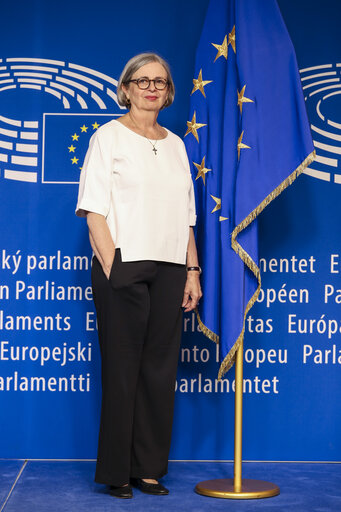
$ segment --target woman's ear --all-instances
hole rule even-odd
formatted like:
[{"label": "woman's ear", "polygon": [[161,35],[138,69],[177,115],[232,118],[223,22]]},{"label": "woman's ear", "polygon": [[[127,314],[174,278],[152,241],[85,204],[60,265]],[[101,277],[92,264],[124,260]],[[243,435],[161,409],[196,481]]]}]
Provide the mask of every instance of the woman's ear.
[{"label": "woman's ear", "polygon": [[126,85],[122,83],[121,87],[123,91],[125,94],[127,100],[129,103],[129,89]]}]

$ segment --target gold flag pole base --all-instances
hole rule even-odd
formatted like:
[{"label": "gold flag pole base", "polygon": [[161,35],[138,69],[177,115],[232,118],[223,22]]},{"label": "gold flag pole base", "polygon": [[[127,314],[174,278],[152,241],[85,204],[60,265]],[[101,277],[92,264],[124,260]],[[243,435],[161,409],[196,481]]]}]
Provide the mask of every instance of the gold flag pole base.
[{"label": "gold flag pole base", "polygon": [[243,390],[243,341],[242,339],[236,355],[235,400],[235,432],[234,455],[234,479],[218,479],[202,481],[196,485],[195,490],[198,494],[215,498],[238,499],[252,499],[273,497],[279,494],[280,490],[278,486],[270,482],[260,480],[246,479],[242,479],[242,412]]},{"label": "gold flag pole base", "polygon": [[260,480],[246,479],[242,480],[241,490],[237,492],[235,489],[234,479],[215,479],[213,480],[208,480],[198,483],[195,488],[195,491],[199,494],[209,497],[231,499],[255,499],[273,497],[279,494],[280,490],[278,486],[270,482]]}]

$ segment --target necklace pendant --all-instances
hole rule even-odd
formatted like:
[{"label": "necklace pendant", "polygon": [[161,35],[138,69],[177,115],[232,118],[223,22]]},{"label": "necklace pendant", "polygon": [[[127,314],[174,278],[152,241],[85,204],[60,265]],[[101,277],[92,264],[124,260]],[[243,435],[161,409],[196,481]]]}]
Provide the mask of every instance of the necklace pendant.
[{"label": "necklace pendant", "polygon": [[157,154],[157,150],[154,146],[152,150],[154,153],[156,157]]}]

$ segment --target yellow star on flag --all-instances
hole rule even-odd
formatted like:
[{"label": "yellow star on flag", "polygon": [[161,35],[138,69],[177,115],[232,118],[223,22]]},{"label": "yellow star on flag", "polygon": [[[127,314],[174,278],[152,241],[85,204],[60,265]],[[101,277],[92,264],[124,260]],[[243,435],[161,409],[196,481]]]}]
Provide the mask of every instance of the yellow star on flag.
[{"label": "yellow star on flag", "polygon": [[206,97],[205,95],[204,86],[212,82],[212,80],[207,80],[205,82],[202,78],[202,70],[201,68],[197,79],[193,79],[193,83],[194,85],[191,95],[197,90],[200,90],[204,97]]},{"label": "yellow star on flag", "polygon": [[83,125],[81,128],[80,126],[81,132],[87,132],[88,126],[87,128],[83,123]]},{"label": "yellow star on flag", "polygon": [[73,152],[74,154],[76,147],[72,145],[69,147],[68,146],[69,152]]},{"label": "yellow star on flag", "polygon": [[77,135],[76,133],[71,136],[73,141],[78,141],[79,135]]},{"label": "yellow star on flag", "polygon": [[211,43],[218,51],[214,61],[215,62],[219,57],[224,56],[227,61],[228,46],[227,43],[227,35],[225,35],[224,39],[221,45],[217,44]]},{"label": "yellow star on flag", "polygon": [[243,137],[244,131],[243,131],[240,136],[238,140],[237,148],[238,150],[238,161],[240,158],[240,150],[242,149],[246,149],[246,148],[250,149],[250,146],[246,145],[247,144],[242,143],[242,139]]},{"label": "yellow star on flag", "polygon": [[227,220],[228,220],[228,218],[221,216],[219,216],[219,221],[221,222]]},{"label": "yellow star on flag", "polygon": [[228,39],[228,46],[230,43],[234,51],[235,54],[236,52],[236,46],[235,29],[235,25],[232,30],[229,34]]},{"label": "yellow star on flag", "polygon": [[237,102],[240,109],[240,113],[242,114],[242,111],[243,103],[254,102],[254,101],[244,96],[245,92],[246,85],[244,85],[244,86],[240,92],[237,91],[238,95],[238,102]]},{"label": "yellow star on flag", "polygon": [[71,160],[72,164],[78,164],[79,159],[75,157],[74,156]]},{"label": "yellow star on flag", "polygon": [[92,125],[92,126],[94,130],[98,129],[100,125],[96,122],[93,124]]},{"label": "yellow star on flag", "polygon": [[201,177],[203,180],[204,186],[205,184],[205,174],[210,171],[212,171],[212,169],[205,168],[205,155],[202,160],[201,164],[200,164],[193,162],[198,171],[198,173],[195,179],[197,180],[197,179]]},{"label": "yellow star on flag", "polygon": [[215,205],[214,209],[210,212],[213,213],[219,210],[220,208],[221,210],[221,198],[218,198],[212,195],[211,194],[212,199],[216,202],[216,207]]},{"label": "yellow star on flag", "polygon": [[197,135],[197,130],[205,126],[207,126],[206,124],[198,123],[196,121],[196,112],[195,110],[191,121],[187,121],[187,130],[185,134],[186,137],[191,132],[196,139],[199,143],[198,133]]}]

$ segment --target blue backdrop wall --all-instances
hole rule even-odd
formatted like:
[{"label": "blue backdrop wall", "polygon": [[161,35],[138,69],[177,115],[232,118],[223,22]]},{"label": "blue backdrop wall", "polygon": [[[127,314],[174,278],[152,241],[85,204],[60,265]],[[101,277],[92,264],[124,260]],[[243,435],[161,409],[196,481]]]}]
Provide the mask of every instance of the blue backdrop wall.
[{"label": "blue backdrop wall", "polygon": [[[116,102],[116,82],[126,61],[135,54],[148,49],[162,54],[170,62],[177,90],[175,104],[160,115],[160,122],[183,137],[185,131],[193,74],[195,50],[208,4],[207,0],[178,0],[152,7],[133,0],[128,7],[119,1],[78,1],[36,1],[2,5],[0,72],[0,276],[0,458],[95,458],[100,404],[100,367],[95,318],[90,285],[90,250],[85,222],[74,217],[78,177],[89,138],[97,126],[122,113]],[[245,345],[244,458],[251,460],[341,460],[340,428],[341,302],[340,196],[341,184],[341,42],[338,23],[341,12],[340,0],[278,1],[296,49],[318,159],[304,175],[265,211],[260,220],[260,249],[263,287],[259,300],[248,317]],[[171,459],[227,460],[233,458],[233,423],[234,369],[221,382],[217,383],[216,347],[199,332],[194,315],[184,316],[184,332],[177,383],[175,420]]]}]

